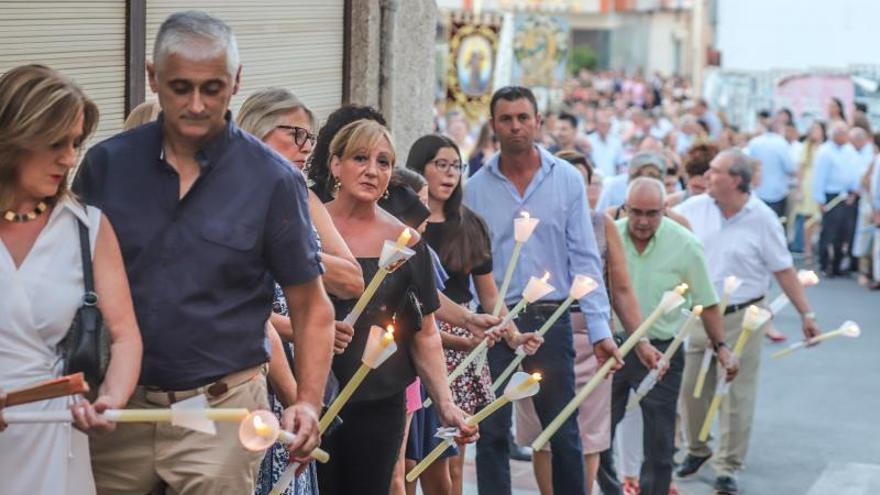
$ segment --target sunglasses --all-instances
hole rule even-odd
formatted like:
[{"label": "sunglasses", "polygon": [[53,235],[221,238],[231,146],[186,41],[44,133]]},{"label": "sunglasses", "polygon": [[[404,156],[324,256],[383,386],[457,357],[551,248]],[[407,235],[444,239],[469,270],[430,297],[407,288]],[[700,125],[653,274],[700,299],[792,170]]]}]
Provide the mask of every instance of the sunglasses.
[{"label": "sunglasses", "polygon": [[279,125],[275,127],[284,130],[293,137],[295,143],[299,148],[305,145],[308,140],[313,147],[316,141],[316,136],[306,129],[297,126]]}]

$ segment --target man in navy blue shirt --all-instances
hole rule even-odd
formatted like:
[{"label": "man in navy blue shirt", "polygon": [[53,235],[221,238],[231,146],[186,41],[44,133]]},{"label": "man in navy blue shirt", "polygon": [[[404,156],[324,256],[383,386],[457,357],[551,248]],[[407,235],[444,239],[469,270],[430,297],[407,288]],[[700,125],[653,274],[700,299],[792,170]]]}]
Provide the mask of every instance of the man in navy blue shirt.
[{"label": "man in navy blue shirt", "polygon": [[[283,426],[297,435],[290,451],[302,457],[319,445],[317,422],[332,353],[333,311],[323,287],[318,247],[307,208],[305,178],[255,138],[237,128],[230,118],[228,104],[238,89],[241,71],[235,37],[225,23],[201,11],[174,13],[160,27],[148,72],[151,88],[158,95],[163,112],[158,121],[120,134],[91,148],[73,187],[86,201],[99,207],[114,222],[120,242],[144,343],[144,355],[139,385],[128,408],[160,408],[200,394],[206,395],[212,407],[267,408],[265,365],[269,358],[266,325],[271,309],[274,281],[282,286],[289,303],[296,351],[297,399],[284,412]],[[121,424],[113,434],[92,440],[93,467],[99,493],[149,493],[164,482],[174,493],[253,493],[255,474],[263,454],[246,451],[237,441],[237,424],[219,424],[216,437],[167,425]]]}]

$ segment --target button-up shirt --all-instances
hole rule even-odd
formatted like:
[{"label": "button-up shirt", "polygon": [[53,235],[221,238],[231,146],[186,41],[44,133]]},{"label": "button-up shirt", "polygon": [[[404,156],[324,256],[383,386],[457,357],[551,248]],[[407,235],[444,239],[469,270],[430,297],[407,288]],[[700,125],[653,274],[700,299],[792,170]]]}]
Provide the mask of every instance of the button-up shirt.
[{"label": "button-up shirt", "polygon": [[322,274],[316,237],[308,211],[305,178],[279,155],[231,123],[196,154],[201,174],[182,200],[179,194],[179,175],[163,156],[162,119],[98,143],[86,155],[73,189],[87,202],[100,208],[113,224],[120,243],[144,346],[140,384],[171,390],[183,390],[205,385],[227,374],[266,362],[269,356],[264,326],[272,308],[273,280],[285,288],[309,281]]},{"label": "button-up shirt", "polygon": [[[690,308],[695,305],[707,307],[718,304],[718,298],[713,287],[706,264],[702,244],[690,231],[665,216],[643,252],[639,253],[628,231],[628,218],[618,220],[615,225],[622,236],[628,272],[632,281],[642,314],[645,318],[659,305],[664,293],[673,289],[681,283],[688,283],[689,289],[685,294],[685,307]],[[661,316],[647,333],[651,339],[667,340],[674,338],[680,325],[681,313],[677,310]]]},{"label": "button-up shirt", "polygon": [[793,260],[787,248],[784,232],[777,215],[762,201],[752,194],[741,211],[729,218],[725,218],[714,199],[706,193],[688,199],[674,209],[688,220],[695,235],[703,244],[711,279],[717,294],[722,294],[724,281],[727,276],[734,275],[742,281],[742,285],[730,297],[729,304],[740,304],[766,295],[773,274],[793,266]]},{"label": "button-up shirt", "polygon": [[514,221],[523,210],[540,221],[532,236],[524,245],[506,296],[506,303],[513,304],[519,300],[530,276],[541,277],[545,271],[550,273],[549,283],[557,289],[544,300],[561,300],[566,298],[575,274],[587,275],[597,281],[599,287],[580,300],[581,309],[585,314],[592,343],[610,336],[610,305],[604,288],[602,264],[591,223],[583,178],[572,165],[553,156],[540,147],[536,147],[540,156],[540,167],[522,196],[511,181],[506,178],[499,168],[501,154],[497,154],[469,180],[464,195],[464,201],[469,207],[484,218],[489,227],[494,265],[496,282],[500,285],[506,267],[514,249]]},{"label": "button-up shirt", "polygon": [[604,138],[597,132],[590,133],[587,137],[591,147],[590,156],[597,169],[601,172],[604,177],[610,177],[616,174],[618,166],[625,163],[622,144],[619,138],[610,134]]},{"label": "button-up shirt", "polygon": [[797,169],[796,162],[792,160],[790,147],[786,140],[777,133],[767,132],[751,139],[748,144],[748,154],[761,162],[761,171],[762,181],[760,186],[754,191],[758,197],[767,202],[778,202],[784,199],[788,193],[790,181]]},{"label": "button-up shirt", "polygon": [[595,210],[604,212],[605,210],[623,205],[625,203],[629,181],[629,177],[628,173],[622,173],[606,179],[603,184],[601,194]]},{"label": "button-up shirt", "polygon": [[839,145],[830,140],[820,146],[816,156],[814,168],[812,193],[815,200],[821,204],[826,203],[826,194],[836,194],[854,191],[858,189],[858,181],[859,158],[853,147],[848,145]]}]

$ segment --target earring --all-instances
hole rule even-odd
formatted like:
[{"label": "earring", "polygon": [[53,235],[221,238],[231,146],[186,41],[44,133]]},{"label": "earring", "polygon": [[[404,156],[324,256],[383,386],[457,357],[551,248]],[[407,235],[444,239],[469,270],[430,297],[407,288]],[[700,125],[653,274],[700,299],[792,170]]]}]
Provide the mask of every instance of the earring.
[{"label": "earring", "polygon": [[390,197],[390,187],[386,187],[386,188],[382,196],[382,197],[384,200],[388,200]]},{"label": "earring", "polygon": [[332,192],[334,195],[337,194],[341,187],[341,182],[338,177],[333,176],[333,179]]}]

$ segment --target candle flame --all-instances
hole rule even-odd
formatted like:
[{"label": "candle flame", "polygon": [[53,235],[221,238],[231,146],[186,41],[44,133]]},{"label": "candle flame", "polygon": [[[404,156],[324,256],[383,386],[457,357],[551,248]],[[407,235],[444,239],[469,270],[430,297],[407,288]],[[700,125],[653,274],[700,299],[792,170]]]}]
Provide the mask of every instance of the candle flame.
[{"label": "candle flame", "polygon": [[398,238],[397,243],[402,246],[406,246],[411,238],[412,236],[411,232],[408,226],[404,228],[404,229]]},{"label": "candle flame", "polygon": [[262,419],[260,415],[255,415],[253,418],[253,426],[255,431],[259,434],[263,434],[268,433],[269,429],[270,429]]},{"label": "candle flame", "polygon": [[530,217],[529,213],[527,211],[523,210],[520,214],[522,219],[529,219]]},{"label": "candle flame", "polygon": [[845,336],[855,338],[860,336],[860,329],[858,325],[854,323],[852,323],[844,327],[843,333]]},{"label": "candle flame", "polygon": [[692,312],[695,316],[700,317],[704,309],[702,305],[697,305],[692,308]]},{"label": "candle flame", "polygon": [[687,283],[682,283],[673,290],[679,294],[679,295],[683,295],[689,288],[689,287]]},{"label": "candle flame", "polygon": [[543,283],[547,283],[550,277],[550,275],[549,271],[545,271],[545,273],[541,278],[541,282]]},{"label": "candle flame", "polygon": [[386,330],[387,333],[393,335],[394,333],[394,327],[392,324],[388,324],[390,325],[387,325]]},{"label": "candle flame", "polygon": [[543,378],[541,373],[536,372],[531,375],[531,379],[536,382],[543,380],[541,379]]}]

